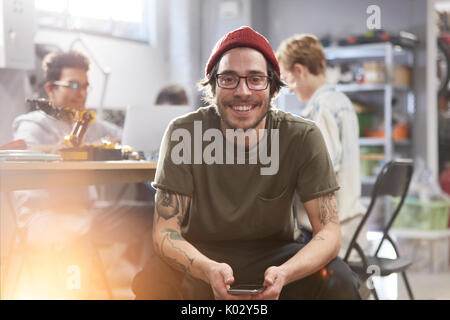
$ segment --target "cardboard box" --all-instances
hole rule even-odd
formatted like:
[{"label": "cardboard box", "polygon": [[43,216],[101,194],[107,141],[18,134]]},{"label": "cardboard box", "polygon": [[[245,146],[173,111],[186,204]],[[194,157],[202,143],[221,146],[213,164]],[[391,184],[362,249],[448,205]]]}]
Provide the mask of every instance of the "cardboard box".
[{"label": "cardboard box", "polygon": [[[364,82],[368,84],[383,84],[387,82],[387,80],[385,64],[380,62],[374,61],[367,61],[363,63]],[[398,66],[394,66],[393,75],[393,84],[403,86],[410,87],[412,84],[412,72],[410,67],[401,65],[396,65]]]},{"label": "cardboard box", "polygon": [[368,84],[381,84],[386,82],[386,78],[385,65],[382,63],[374,61],[367,61],[362,64],[364,65],[363,66],[364,82]]},{"label": "cardboard box", "polygon": [[411,68],[410,68],[406,66],[394,66],[394,68],[393,81],[395,85],[410,87],[412,83],[412,75]]}]

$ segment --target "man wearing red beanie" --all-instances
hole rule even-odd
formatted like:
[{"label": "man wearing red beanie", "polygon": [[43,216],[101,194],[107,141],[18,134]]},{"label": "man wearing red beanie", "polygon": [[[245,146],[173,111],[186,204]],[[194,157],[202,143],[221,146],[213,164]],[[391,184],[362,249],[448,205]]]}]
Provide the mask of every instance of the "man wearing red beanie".
[{"label": "man wearing red beanie", "polygon": [[[138,299],[359,299],[358,280],[345,263],[337,257],[340,247],[341,238],[337,208],[334,192],[339,189],[330,159],[320,131],[314,123],[273,108],[272,101],[281,88],[280,69],[272,49],[266,38],[249,27],[242,27],[227,34],[216,44],[206,66],[206,78],[199,84],[206,89],[204,98],[210,105],[173,121],[167,130],[161,146],[154,186],[157,190],[153,234],[155,253],[142,271],[134,279],[132,287]],[[305,245],[296,240],[292,208],[295,192],[299,196],[305,207],[313,229],[314,239]],[[239,296],[229,288],[239,284],[261,285],[262,290],[246,291]]]}]

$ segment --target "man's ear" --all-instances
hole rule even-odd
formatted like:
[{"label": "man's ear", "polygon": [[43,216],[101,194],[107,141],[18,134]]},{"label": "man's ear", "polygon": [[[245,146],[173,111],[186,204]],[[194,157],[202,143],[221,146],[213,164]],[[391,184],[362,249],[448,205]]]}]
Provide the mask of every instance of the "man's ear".
[{"label": "man's ear", "polygon": [[52,95],[55,88],[50,82],[46,82],[44,86],[44,88],[48,96],[51,97],[51,95]]},{"label": "man's ear", "polygon": [[308,70],[308,68],[304,65],[299,63],[295,63],[293,67],[293,70],[298,74],[302,76],[305,76]]}]

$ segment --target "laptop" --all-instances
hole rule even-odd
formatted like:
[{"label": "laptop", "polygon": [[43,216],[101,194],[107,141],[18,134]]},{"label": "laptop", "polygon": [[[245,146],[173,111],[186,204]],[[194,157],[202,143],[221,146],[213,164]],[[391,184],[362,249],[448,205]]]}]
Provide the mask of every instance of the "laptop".
[{"label": "laptop", "polygon": [[136,152],[143,151],[147,160],[153,161],[157,161],[160,147],[165,131],[172,120],[178,117],[194,111],[193,107],[189,106],[161,105],[156,106],[129,106],[126,113],[122,138],[122,145],[127,145],[132,147]]}]

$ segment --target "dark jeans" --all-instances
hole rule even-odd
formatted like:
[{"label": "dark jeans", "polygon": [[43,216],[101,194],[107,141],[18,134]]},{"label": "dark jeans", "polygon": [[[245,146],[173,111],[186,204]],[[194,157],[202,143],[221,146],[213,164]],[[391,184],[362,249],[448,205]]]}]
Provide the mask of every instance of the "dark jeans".
[{"label": "dark jeans", "polygon": [[121,201],[118,206],[112,207],[96,208],[93,212],[94,219],[91,227],[90,238],[93,243],[99,247],[106,246],[116,243],[122,243],[127,245],[127,250],[125,255],[128,261],[137,266],[143,264],[140,260],[146,261],[151,255],[153,248],[153,244],[150,238],[153,219],[154,204],[150,202],[136,201]]},{"label": "dark jeans", "polygon": [[[234,243],[230,245],[222,246],[218,251],[217,246],[209,245],[196,245],[199,250],[215,261],[226,262],[232,267],[236,283],[263,283],[264,273],[268,267],[281,265],[301,249],[304,245],[296,241],[292,243],[278,242],[260,243],[255,249],[255,243]],[[211,287],[202,281],[176,271],[154,254],[141,272],[136,275],[132,287],[137,299],[159,299],[163,300],[180,299],[214,299]],[[281,292],[280,299],[361,299],[358,291],[359,283],[358,278],[340,258],[335,258],[324,268],[309,276],[286,285]],[[216,248],[215,252],[210,251],[214,246]]]}]

